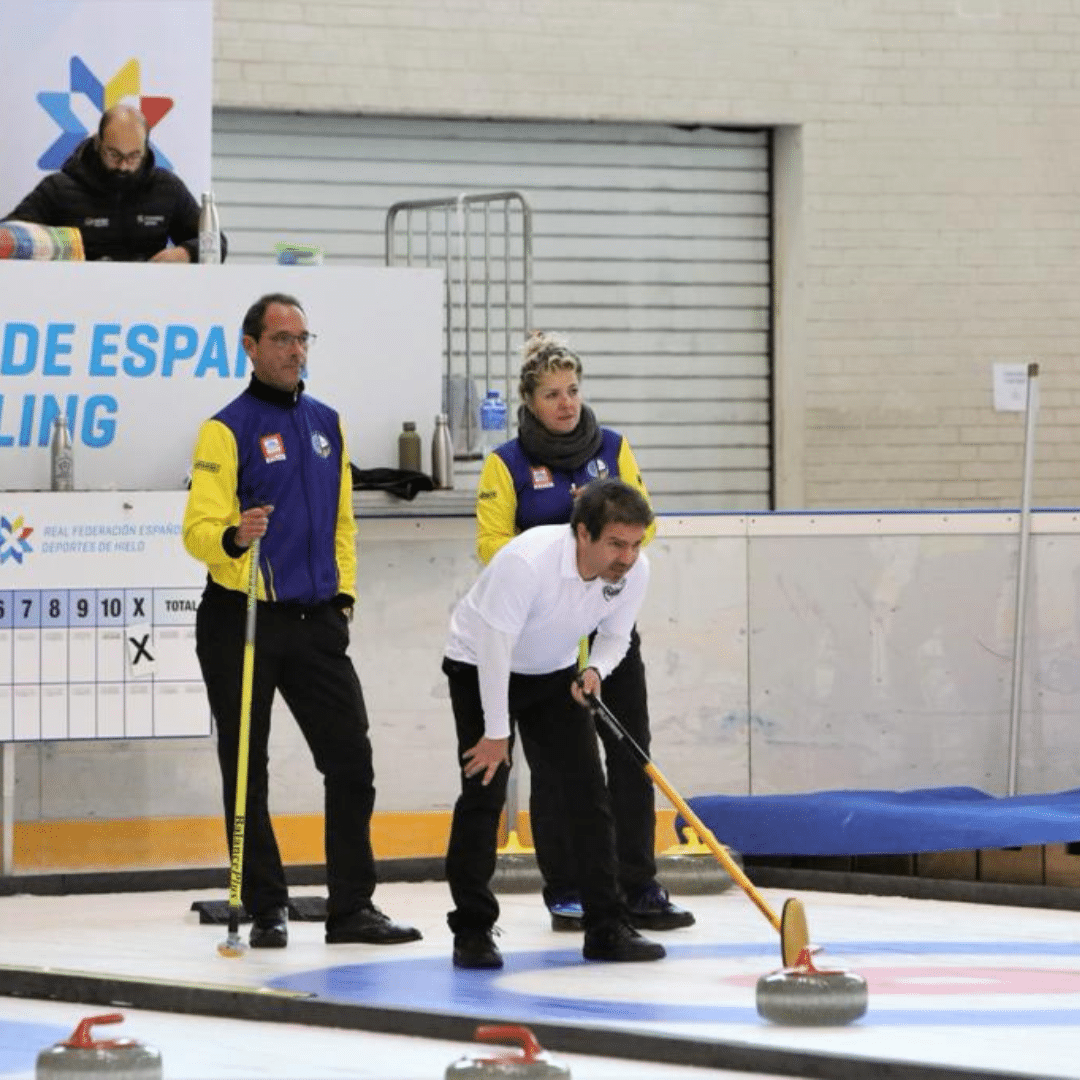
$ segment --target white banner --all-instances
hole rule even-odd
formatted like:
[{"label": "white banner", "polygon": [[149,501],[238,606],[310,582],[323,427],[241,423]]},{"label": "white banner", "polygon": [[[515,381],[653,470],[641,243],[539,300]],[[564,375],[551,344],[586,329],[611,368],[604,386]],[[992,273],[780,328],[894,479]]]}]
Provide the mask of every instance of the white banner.
[{"label": "white banner", "polygon": [[250,379],[250,365],[241,347],[241,322],[246,309],[262,294],[279,291],[295,295],[303,305],[316,340],[310,351],[306,383],[310,393],[342,413],[352,460],[362,468],[397,466],[397,438],[404,420],[414,420],[428,442],[442,399],[442,275],[435,270],[373,267],[264,267],[237,265],[0,262],[0,490],[47,490],[50,485],[49,443],[54,416],[64,414],[73,440],[75,489],[161,490],[182,488],[200,424],[240,393]]},{"label": "white banner", "polygon": [[213,6],[211,0],[37,0],[0,4],[0,40],[4,41],[0,128],[4,133],[4,168],[0,172],[0,216],[8,214],[45,174],[56,171],[85,136],[96,131],[103,110],[122,102],[140,107],[150,124],[150,142],[160,165],[176,172],[198,199],[200,191],[210,187]]}]

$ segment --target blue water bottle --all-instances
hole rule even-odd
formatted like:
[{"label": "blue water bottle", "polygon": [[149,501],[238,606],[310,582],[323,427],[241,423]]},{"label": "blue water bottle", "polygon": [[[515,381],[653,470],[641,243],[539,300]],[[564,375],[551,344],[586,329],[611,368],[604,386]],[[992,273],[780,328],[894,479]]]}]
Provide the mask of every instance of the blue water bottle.
[{"label": "blue water bottle", "polygon": [[487,391],[486,397],[481,404],[481,453],[484,457],[506,440],[507,407],[496,388]]}]

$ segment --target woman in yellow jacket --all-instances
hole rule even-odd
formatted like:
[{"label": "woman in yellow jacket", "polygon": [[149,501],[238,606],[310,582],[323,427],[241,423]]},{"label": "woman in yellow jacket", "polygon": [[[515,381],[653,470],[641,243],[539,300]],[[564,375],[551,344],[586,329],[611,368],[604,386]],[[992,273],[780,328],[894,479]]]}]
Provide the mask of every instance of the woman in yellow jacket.
[{"label": "woman in yellow jacket", "polygon": [[[477,554],[485,565],[510,538],[533,526],[569,522],[576,491],[593,479],[614,475],[647,494],[630,445],[620,433],[600,426],[580,395],[581,361],[559,337],[535,331],[526,342],[519,387],[518,437],[497,447],[484,461],[477,492]],[[652,783],[635,759],[601,726],[616,834],[620,882],[634,927],[661,931],[693,924],[693,914],[673,904],[656,879],[655,844],[655,801]],[[560,777],[533,772],[529,811],[538,864],[544,880],[544,896],[555,929],[581,929],[581,910],[570,837],[563,813]],[[602,697],[647,754],[650,742],[645,675],[636,628],[627,655],[603,683]],[[645,536],[648,543],[655,529],[653,525]]]}]

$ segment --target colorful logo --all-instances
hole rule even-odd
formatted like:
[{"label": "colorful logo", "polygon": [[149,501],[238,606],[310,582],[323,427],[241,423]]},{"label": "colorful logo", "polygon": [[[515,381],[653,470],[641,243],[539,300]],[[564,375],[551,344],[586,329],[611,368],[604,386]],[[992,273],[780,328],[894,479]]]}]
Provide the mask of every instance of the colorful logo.
[{"label": "colorful logo", "polygon": [[21,564],[24,556],[32,552],[32,548],[27,539],[33,531],[32,527],[25,525],[21,515],[12,522],[8,520],[6,516],[0,516],[0,566],[10,558]]},{"label": "colorful logo", "polygon": [[[141,95],[140,63],[136,58],[129,59],[107,82],[102,82],[78,55],[70,58],[69,91],[39,91],[36,99],[60,128],[61,134],[36,162],[41,169],[51,171],[59,169],[82,140],[90,133],[75,113],[72,106],[74,95],[81,94],[101,113],[131,97],[136,98],[150,130],[173,108],[173,98]],[[171,163],[156,145],[150,142],[157,164],[166,169],[172,169]]]}]

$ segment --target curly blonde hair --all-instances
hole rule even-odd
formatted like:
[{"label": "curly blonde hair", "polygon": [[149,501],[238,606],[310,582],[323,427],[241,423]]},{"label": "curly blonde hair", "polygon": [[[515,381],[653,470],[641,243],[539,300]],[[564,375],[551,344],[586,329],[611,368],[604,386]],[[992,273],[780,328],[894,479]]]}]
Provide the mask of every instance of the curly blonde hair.
[{"label": "curly blonde hair", "polygon": [[526,340],[523,351],[523,362],[520,373],[519,394],[523,401],[530,401],[543,376],[552,372],[573,370],[579,379],[584,371],[580,359],[560,336],[535,329]]}]

